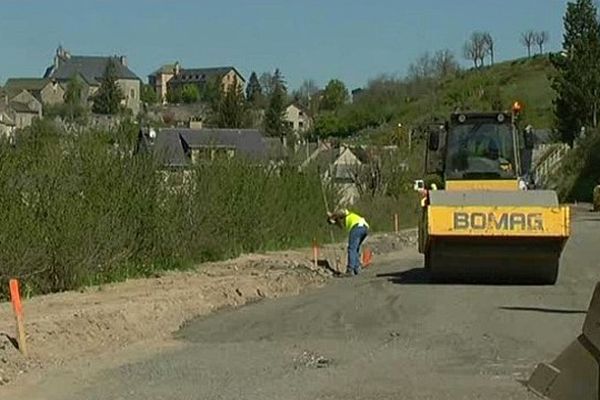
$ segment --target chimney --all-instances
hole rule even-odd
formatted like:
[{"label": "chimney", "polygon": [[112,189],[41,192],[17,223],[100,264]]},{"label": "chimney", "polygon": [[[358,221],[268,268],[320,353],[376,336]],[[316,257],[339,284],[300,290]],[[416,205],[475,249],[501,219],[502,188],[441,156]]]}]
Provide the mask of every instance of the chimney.
[{"label": "chimney", "polygon": [[190,118],[189,123],[189,128],[192,129],[203,129],[203,123],[202,118]]},{"label": "chimney", "polygon": [[54,68],[58,68],[59,67],[61,62],[70,58],[70,53],[61,46],[60,44],[56,51],[56,53],[54,59]]},{"label": "chimney", "polygon": [[174,67],[174,73],[175,75],[179,75],[180,71],[180,63],[177,61],[176,60]]},{"label": "chimney", "polygon": [[126,67],[127,65],[127,57],[123,55],[119,57],[119,60],[121,64],[122,65]]}]

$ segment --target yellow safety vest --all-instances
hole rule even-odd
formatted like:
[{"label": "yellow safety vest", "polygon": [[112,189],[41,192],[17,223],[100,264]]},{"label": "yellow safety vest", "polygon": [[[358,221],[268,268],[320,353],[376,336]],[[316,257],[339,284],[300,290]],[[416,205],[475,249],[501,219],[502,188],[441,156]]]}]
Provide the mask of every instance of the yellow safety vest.
[{"label": "yellow safety vest", "polygon": [[346,215],[345,220],[345,226],[347,230],[348,231],[350,231],[354,226],[359,225],[364,226],[368,228],[369,226],[365,219],[359,215],[355,213],[350,212]]}]

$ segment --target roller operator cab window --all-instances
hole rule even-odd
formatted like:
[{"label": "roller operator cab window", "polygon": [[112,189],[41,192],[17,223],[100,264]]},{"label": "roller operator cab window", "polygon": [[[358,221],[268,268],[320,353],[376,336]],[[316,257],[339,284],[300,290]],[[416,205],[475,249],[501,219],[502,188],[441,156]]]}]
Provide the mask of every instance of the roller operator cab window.
[{"label": "roller operator cab window", "polygon": [[455,125],[451,127],[448,137],[446,161],[446,179],[511,179],[516,177],[514,147],[512,127],[510,124],[502,124],[494,121],[484,120],[468,120],[464,123]]}]

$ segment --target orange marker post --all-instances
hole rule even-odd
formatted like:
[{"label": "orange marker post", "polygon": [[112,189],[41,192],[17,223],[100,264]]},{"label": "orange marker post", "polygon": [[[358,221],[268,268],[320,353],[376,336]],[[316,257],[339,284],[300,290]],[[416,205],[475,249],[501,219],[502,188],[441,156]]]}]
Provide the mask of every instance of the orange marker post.
[{"label": "orange marker post", "polygon": [[20,296],[19,287],[19,283],[17,279],[11,279],[9,283],[10,289],[11,300],[13,308],[15,315],[17,327],[17,337],[19,349],[24,356],[27,356],[28,352],[27,353],[26,337],[24,324],[23,311]]},{"label": "orange marker post", "polygon": [[316,239],[314,239],[313,242],[312,251],[313,249],[313,258],[314,266],[317,267],[318,265],[319,250]]},{"label": "orange marker post", "polygon": [[399,217],[398,213],[395,213],[394,216],[394,225],[395,233],[398,234],[399,232]]}]

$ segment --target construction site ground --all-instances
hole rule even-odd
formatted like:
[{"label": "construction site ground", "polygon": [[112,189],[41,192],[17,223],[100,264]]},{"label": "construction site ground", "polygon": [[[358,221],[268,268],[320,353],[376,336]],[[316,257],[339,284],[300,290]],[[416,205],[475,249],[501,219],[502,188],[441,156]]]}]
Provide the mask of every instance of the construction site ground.
[{"label": "construction site ground", "polygon": [[[414,231],[372,239],[369,244],[374,250],[373,265],[357,278],[332,279],[327,269],[310,266],[310,249],[262,255],[251,255],[227,262],[202,265],[196,272],[170,273],[158,278],[132,281],[83,291],[38,297],[24,303],[32,357],[25,362],[8,338],[0,344],[0,375],[7,383],[0,388],[0,399],[55,400],[262,399],[534,399],[523,385],[539,361],[550,361],[579,334],[592,291],[600,276],[600,215],[588,212],[588,205],[574,207],[572,236],[563,256],[558,285],[552,286],[431,285],[414,244]],[[0,331],[13,337],[14,324],[8,303],[0,305]]]}]

